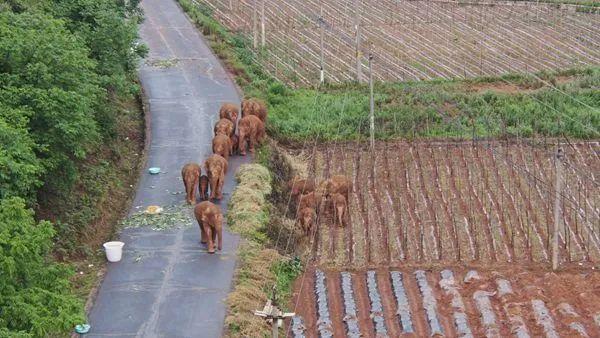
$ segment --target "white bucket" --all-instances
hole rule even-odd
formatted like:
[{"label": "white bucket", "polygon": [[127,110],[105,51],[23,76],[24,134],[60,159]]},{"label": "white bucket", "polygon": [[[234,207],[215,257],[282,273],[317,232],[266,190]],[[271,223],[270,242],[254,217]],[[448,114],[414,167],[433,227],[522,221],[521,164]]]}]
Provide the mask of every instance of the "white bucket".
[{"label": "white bucket", "polygon": [[105,249],[107,260],[110,262],[117,262],[121,260],[124,243],[119,241],[110,241],[112,242],[107,242],[103,244],[103,245]]}]

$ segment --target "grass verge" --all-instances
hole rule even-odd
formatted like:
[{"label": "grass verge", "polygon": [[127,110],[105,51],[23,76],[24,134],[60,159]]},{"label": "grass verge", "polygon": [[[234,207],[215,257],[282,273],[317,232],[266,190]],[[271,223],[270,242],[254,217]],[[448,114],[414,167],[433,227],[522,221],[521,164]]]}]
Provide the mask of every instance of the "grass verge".
[{"label": "grass verge", "polygon": [[[229,227],[232,231],[240,234],[245,240],[239,250],[239,263],[234,284],[234,288],[227,298],[229,312],[226,319],[227,331],[227,337],[258,337],[269,336],[270,328],[262,318],[253,315],[253,310],[262,309],[267,299],[275,299],[280,306],[285,306],[289,301],[291,294],[292,283],[300,273],[302,268],[299,261],[282,256],[277,250],[270,248],[270,239],[267,229],[270,222],[270,212],[272,206],[268,199],[272,191],[272,181],[270,172],[266,167],[260,164],[248,164],[240,167],[236,175],[238,184],[231,198],[227,218]],[[273,293],[274,285],[277,291]]]}]

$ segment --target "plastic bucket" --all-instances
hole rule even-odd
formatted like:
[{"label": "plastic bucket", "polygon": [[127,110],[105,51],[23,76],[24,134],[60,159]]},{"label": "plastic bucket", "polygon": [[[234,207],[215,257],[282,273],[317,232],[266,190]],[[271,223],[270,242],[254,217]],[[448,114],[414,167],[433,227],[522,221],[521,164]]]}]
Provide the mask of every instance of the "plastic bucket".
[{"label": "plastic bucket", "polygon": [[117,241],[110,241],[112,242],[107,242],[103,244],[103,245],[105,249],[107,260],[110,262],[117,262],[121,260],[122,256],[122,251],[124,244],[123,242]]}]

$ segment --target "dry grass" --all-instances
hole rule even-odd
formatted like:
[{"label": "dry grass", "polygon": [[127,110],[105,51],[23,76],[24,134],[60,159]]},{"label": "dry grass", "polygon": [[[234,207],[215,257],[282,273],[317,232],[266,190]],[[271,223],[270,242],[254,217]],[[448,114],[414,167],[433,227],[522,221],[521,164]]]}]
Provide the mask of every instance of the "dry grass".
[{"label": "dry grass", "polygon": [[265,241],[266,237],[260,230],[264,228],[268,221],[269,212],[266,198],[271,192],[271,177],[268,169],[261,165],[257,164],[248,164],[240,167],[236,175],[236,177],[239,183],[231,198],[229,211],[227,216],[229,225],[231,230],[238,233],[247,238],[261,242]]}]

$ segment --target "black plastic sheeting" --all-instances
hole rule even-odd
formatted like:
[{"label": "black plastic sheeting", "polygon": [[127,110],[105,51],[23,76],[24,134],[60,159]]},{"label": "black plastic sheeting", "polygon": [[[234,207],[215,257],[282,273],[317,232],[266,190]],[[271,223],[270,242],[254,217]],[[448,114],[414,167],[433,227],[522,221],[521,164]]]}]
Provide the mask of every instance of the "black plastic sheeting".
[{"label": "black plastic sheeting", "polygon": [[404,333],[413,333],[414,331],[410,310],[410,305],[406,293],[403,282],[403,276],[401,272],[397,271],[390,271],[390,275],[393,289],[397,304],[401,327]]},{"label": "black plastic sheeting", "polygon": [[292,326],[291,330],[294,338],[306,338],[305,334],[305,327],[302,318],[297,315],[292,317]]},{"label": "black plastic sheeting", "polygon": [[357,310],[353,291],[351,274],[348,272],[341,272],[341,279],[342,289],[344,301],[345,315],[344,320],[346,324],[347,328],[347,336],[353,338],[359,338],[361,337],[359,325],[357,318]]},{"label": "black plastic sheeting", "polygon": [[378,290],[376,276],[376,272],[371,270],[367,272],[367,282],[368,290],[371,306],[371,316],[375,325],[375,330],[377,335],[382,335],[387,336],[387,327],[386,329],[383,313],[383,306],[381,301],[381,297]]},{"label": "black plastic sheeting", "polygon": [[423,305],[426,317],[430,327],[430,336],[439,335],[443,335],[443,331],[438,318],[437,311],[437,302],[434,295],[432,290],[427,281],[425,271],[421,270],[418,270],[414,272],[423,300]]},{"label": "black plastic sheeting", "polygon": [[318,319],[317,326],[319,333],[320,337],[326,338],[329,337],[333,337],[333,331],[332,324],[328,307],[327,292],[325,280],[325,274],[320,270],[316,270],[315,275],[316,275],[315,290],[316,295],[317,299],[317,310],[319,318]]},{"label": "black plastic sheeting", "polygon": [[467,317],[465,313],[465,307],[460,294],[458,291],[452,270],[445,270],[441,271],[441,279],[439,283],[441,288],[445,291],[446,294],[452,297],[451,304],[453,311],[454,323],[459,337],[466,338],[472,338],[473,335],[468,323]]}]

